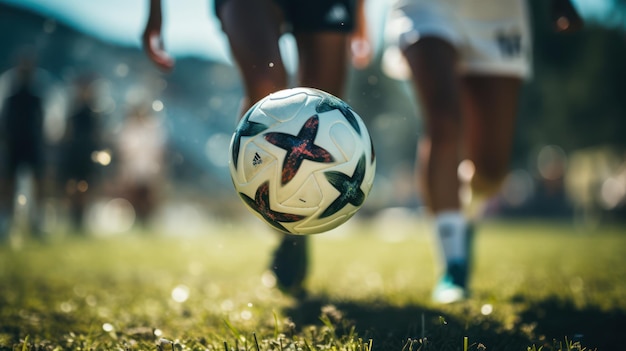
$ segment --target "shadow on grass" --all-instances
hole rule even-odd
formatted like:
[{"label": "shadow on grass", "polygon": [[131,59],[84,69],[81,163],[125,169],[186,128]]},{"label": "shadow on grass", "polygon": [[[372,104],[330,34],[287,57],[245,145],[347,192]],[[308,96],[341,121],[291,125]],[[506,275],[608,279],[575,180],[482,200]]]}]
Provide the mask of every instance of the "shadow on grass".
[{"label": "shadow on grass", "polygon": [[[383,302],[375,303],[362,303],[346,301],[332,301],[322,297],[307,300],[285,311],[299,329],[307,325],[321,325],[320,316],[327,316],[337,330],[337,335],[347,335],[352,327],[364,340],[373,339],[376,350],[408,350],[412,339],[414,343],[412,349],[416,350],[421,344],[418,340],[427,340],[420,350],[463,350],[463,339],[468,336],[469,346],[468,350],[524,350],[533,345],[544,350],[566,350],[565,341],[577,341],[588,350],[620,350],[624,344],[623,330],[626,325],[626,314],[621,311],[604,312],[597,309],[577,309],[574,305],[555,300],[547,300],[535,305],[529,304],[527,309],[520,313],[513,327],[506,327],[502,323],[491,318],[463,313],[452,316],[447,312],[416,305],[410,306],[393,306]],[[468,317],[457,317],[463,315]]]},{"label": "shadow on grass", "polygon": [[393,306],[384,302],[374,303],[361,303],[346,301],[340,302],[321,299],[310,299],[286,311],[296,326],[321,325],[320,316],[326,315],[338,329],[337,334],[348,333],[352,325],[363,340],[374,339],[374,350],[408,350],[412,339],[414,343],[412,349],[416,350],[425,339],[426,345],[422,346],[422,350],[463,350],[464,337],[468,337],[469,350],[512,350],[524,350],[534,342],[529,334],[520,330],[507,330],[500,324],[492,319],[471,317],[465,319],[451,316],[443,311],[415,305],[411,306]]},{"label": "shadow on grass", "polygon": [[549,299],[533,306],[519,316],[524,320],[533,321],[537,323],[535,330],[535,335],[543,335],[548,340],[555,338],[563,340],[563,335],[581,340],[581,344],[591,350],[596,349],[600,351],[609,350],[621,350],[625,348],[626,312],[613,310],[607,311],[602,311],[596,308],[576,308],[571,302],[554,299]]}]

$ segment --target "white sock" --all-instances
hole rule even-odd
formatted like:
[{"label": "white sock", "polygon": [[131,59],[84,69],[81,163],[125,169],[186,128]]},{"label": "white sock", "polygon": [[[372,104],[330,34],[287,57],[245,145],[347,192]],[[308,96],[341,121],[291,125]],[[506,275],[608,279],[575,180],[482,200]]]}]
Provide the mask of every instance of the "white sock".
[{"label": "white sock", "polygon": [[468,222],[467,220],[460,210],[458,211],[446,211],[438,213],[435,220],[436,225],[437,239],[439,243],[441,253],[444,264],[451,262],[465,261],[467,258],[467,237],[466,239]]}]

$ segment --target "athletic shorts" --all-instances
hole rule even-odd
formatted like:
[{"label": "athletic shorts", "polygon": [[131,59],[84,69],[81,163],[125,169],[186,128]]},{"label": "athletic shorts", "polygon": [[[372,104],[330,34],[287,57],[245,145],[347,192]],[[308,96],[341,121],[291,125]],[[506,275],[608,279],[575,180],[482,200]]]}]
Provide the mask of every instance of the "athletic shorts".
[{"label": "athletic shorts", "polygon": [[[352,32],[355,26],[356,8],[356,0],[273,0],[283,12],[287,26],[286,31],[294,33],[305,32],[321,32],[325,31],[340,32]],[[215,0],[214,5],[215,14],[219,19],[219,10],[221,6],[229,0]]]},{"label": "athletic shorts", "polygon": [[531,38],[529,18],[525,0],[397,0],[389,15],[386,34],[390,46],[403,50],[425,37],[436,37],[447,41],[458,50],[460,59],[460,72],[467,73],[489,74],[527,78],[531,74]]}]

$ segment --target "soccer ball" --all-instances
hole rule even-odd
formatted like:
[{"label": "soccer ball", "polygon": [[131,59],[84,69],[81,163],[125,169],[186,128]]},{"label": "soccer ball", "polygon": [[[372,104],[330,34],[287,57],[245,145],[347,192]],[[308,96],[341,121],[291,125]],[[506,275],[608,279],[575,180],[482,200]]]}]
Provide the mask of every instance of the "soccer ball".
[{"label": "soccer ball", "polygon": [[232,137],[229,152],[229,166],[234,187],[248,209],[271,226],[283,232],[294,234],[313,234],[325,232],[342,224],[352,217],[363,204],[369,193],[373,183],[376,164],[374,150],[369,133],[360,117],[342,100],[326,92],[310,88],[293,88],[272,93],[250,108],[239,123]]}]

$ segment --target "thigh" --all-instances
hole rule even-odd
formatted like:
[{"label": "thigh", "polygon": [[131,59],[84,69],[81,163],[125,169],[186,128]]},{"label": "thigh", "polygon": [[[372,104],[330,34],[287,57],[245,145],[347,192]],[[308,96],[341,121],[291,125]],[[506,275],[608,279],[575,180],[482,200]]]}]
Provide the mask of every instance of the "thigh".
[{"label": "thigh", "polygon": [[428,36],[411,45],[404,50],[404,54],[411,69],[413,82],[418,95],[423,117],[426,123],[427,134],[438,139],[444,134],[449,134],[449,130],[459,128],[461,120],[460,99],[461,84],[457,70],[458,54],[456,49],[448,40],[435,36]]},{"label": "thigh", "polygon": [[518,97],[522,82],[521,78],[505,76],[470,75],[462,78],[462,100],[465,136],[464,140],[466,156],[474,162],[478,172],[489,178],[498,178],[503,176],[508,169],[518,106]]},{"label": "thigh", "polygon": [[340,97],[344,94],[345,82],[347,78],[349,54],[348,56],[349,34],[345,33],[324,31],[325,32],[307,33],[299,33],[295,34],[298,48],[299,62],[298,85],[320,89]]},{"label": "thigh", "polygon": [[285,69],[282,61],[278,42],[281,35],[281,29],[282,19],[280,10],[272,0],[228,0],[220,5],[218,14],[224,31],[228,38],[233,57],[239,67],[246,88],[246,92],[250,101],[250,105],[274,91],[286,88],[287,80]]}]

